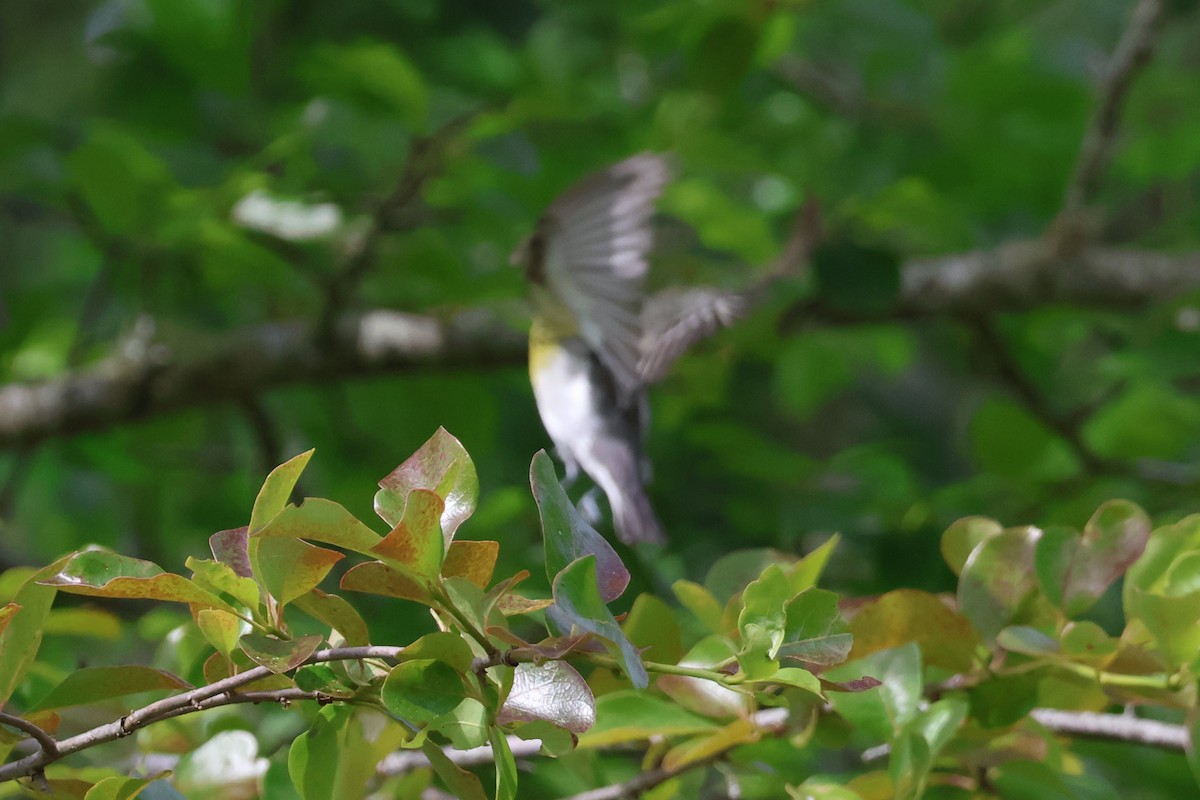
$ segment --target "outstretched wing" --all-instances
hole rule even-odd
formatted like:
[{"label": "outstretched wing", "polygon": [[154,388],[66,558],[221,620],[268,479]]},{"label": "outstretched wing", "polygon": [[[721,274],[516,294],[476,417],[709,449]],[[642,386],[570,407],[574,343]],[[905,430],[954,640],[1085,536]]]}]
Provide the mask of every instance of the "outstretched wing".
[{"label": "outstretched wing", "polygon": [[541,279],[553,295],[563,302],[578,322],[580,335],[614,377],[622,404],[630,400],[642,385],[639,370],[644,283],[653,236],[650,223],[657,198],[668,179],[668,167],[662,156],[646,153],[628,158],[582,180],[555,200],[541,220],[535,238],[540,243]]},{"label": "outstretched wing", "polygon": [[751,303],[745,294],[711,287],[697,287],[685,289],[671,289],[662,291],[648,298],[643,307],[642,320],[643,329],[638,369],[641,380],[647,384],[660,380],[679,357],[693,344],[736,322],[747,313]]}]

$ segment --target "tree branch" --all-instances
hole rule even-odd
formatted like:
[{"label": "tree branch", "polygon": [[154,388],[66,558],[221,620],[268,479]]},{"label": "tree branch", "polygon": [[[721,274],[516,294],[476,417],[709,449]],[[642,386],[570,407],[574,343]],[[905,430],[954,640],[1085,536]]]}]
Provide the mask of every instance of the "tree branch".
[{"label": "tree branch", "polygon": [[1138,69],[1148,63],[1153,51],[1155,35],[1163,12],[1162,0],[1141,0],[1134,10],[1106,69],[1093,116],[1082,140],[1080,152],[1065,194],[1063,214],[1074,215],[1083,210],[1092,191],[1109,162],[1118,126],[1121,107]]},{"label": "tree branch", "polygon": [[1031,711],[1032,718],[1052,732],[1089,738],[1151,746],[1174,751],[1183,752],[1188,745],[1189,736],[1185,726],[1119,714],[1110,714],[1041,708]]},{"label": "tree branch", "polygon": [[[49,438],[97,430],[187,408],[241,399],[284,385],[372,375],[395,375],[421,370],[482,369],[517,365],[525,359],[525,337],[497,315],[477,308],[446,318],[382,310],[340,316],[328,341],[319,341],[313,321],[276,322],[234,330],[200,355],[141,339],[95,365],[40,383],[0,385],[0,447],[31,446]],[[903,267],[901,291],[891,318],[1026,310],[1049,302],[1127,308],[1177,296],[1200,288],[1200,253],[1173,255],[1143,250],[1089,246],[1061,259],[1053,255],[1045,241],[1016,242],[996,249],[910,261]],[[799,306],[796,317],[831,316],[816,305]]]}]

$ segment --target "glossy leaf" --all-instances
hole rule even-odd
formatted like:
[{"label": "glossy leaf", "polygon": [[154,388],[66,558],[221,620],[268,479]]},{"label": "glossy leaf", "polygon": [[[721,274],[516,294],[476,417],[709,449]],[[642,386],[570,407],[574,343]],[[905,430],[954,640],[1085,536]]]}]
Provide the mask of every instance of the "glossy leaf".
[{"label": "glossy leaf", "polygon": [[569,565],[588,554],[594,557],[601,599],[606,603],[611,602],[622,594],[629,583],[630,575],[613,548],[581,515],[570,501],[558,480],[552,461],[544,450],[534,455],[530,470],[530,481],[542,524],[547,580],[554,581],[557,575]]},{"label": "glossy leaf", "polygon": [[477,503],[478,483],[474,465],[462,444],[440,426],[435,434],[401,465],[379,482],[381,491],[376,494],[375,505],[377,513],[393,527],[400,523],[404,512],[404,506],[411,492],[420,489],[431,491],[441,499],[443,504],[440,524],[447,543],[452,540],[459,526],[473,513]]},{"label": "glossy leaf", "polygon": [[112,776],[99,780],[84,796],[84,800],[132,800],[142,794],[145,789],[159,778],[136,778]]},{"label": "glossy leaf", "polygon": [[255,500],[248,529],[249,533],[253,534],[262,528],[284,509],[299,478],[315,451],[309,450],[296,456],[272,470],[264,482]]},{"label": "glossy leaf", "polygon": [[238,642],[241,631],[242,622],[238,617],[218,609],[201,609],[194,615],[199,628],[209,642],[222,656],[228,658],[238,646]]},{"label": "glossy leaf", "polygon": [[238,641],[243,652],[258,664],[278,674],[290,671],[305,662],[322,644],[323,638],[318,635],[310,635],[289,641],[281,640],[255,631],[242,636]]},{"label": "glossy leaf", "polygon": [[196,559],[189,557],[184,565],[193,572],[192,580],[200,586],[215,594],[225,593],[242,605],[251,610],[258,609],[261,601],[259,586],[252,578],[241,576],[235,572],[234,568],[220,561]]},{"label": "glossy leaf", "polygon": [[151,562],[100,550],[90,550],[74,554],[65,561],[57,572],[39,580],[43,584],[71,593],[103,597],[148,599],[187,603],[230,611],[234,610],[215,595],[182,576],[164,572],[161,567]]},{"label": "glossy leaf", "polygon": [[492,745],[496,770],[496,800],[516,800],[518,787],[518,776],[517,765],[503,731],[493,725],[490,732],[490,740]]},{"label": "glossy leaf", "polygon": [[596,705],[591,689],[575,669],[563,661],[548,661],[542,664],[522,663],[515,668],[512,686],[507,697],[496,718],[498,723],[509,724],[516,722],[546,721],[578,734],[588,731],[596,721]]},{"label": "glossy leaf", "polygon": [[[738,619],[738,627],[742,642],[742,651],[740,656],[745,671],[748,666],[747,661],[754,660],[773,661],[784,640],[787,621],[787,605],[792,596],[791,588],[783,568],[776,564],[767,566],[756,580],[747,585],[742,596],[742,610]],[[767,670],[768,674],[774,672],[777,666],[772,664]],[[750,669],[750,677],[756,677]]]},{"label": "glossy leaf", "polygon": [[[725,719],[749,715],[754,709],[753,697],[749,693],[730,688],[715,681],[699,677],[675,675],[660,675],[656,683],[659,688],[685,709],[715,719]],[[696,643],[679,663],[680,666],[715,669],[732,661],[737,652],[733,644],[726,636],[708,636]]]},{"label": "glossy leaf", "polygon": [[807,554],[787,570],[789,582],[793,595],[801,592],[816,585],[836,547],[841,539],[836,533],[819,546]]},{"label": "glossy leaf", "polygon": [[635,601],[622,625],[625,634],[647,660],[663,663],[676,663],[682,654],[682,633],[676,617],[676,611],[653,595],[641,593]]},{"label": "glossy leaf", "polygon": [[889,740],[917,715],[922,698],[923,680],[919,649],[915,642],[898,648],[877,652],[864,658],[840,666],[826,673],[831,680],[846,680],[866,676],[881,682],[867,691],[843,693],[834,692],[827,695],[835,711],[866,732],[882,740]]},{"label": "glossy leaf", "polygon": [[42,711],[99,702],[112,698],[158,690],[186,690],[192,688],[186,681],[165,671],[136,665],[115,667],[94,667],[78,669],[71,673],[35,705],[34,709]]},{"label": "glossy leaf", "polygon": [[596,578],[596,561],[594,555],[588,555],[569,565],[558,573],[553,584],[554,605],[547,610],[547,615],[564,634],[580,631],[592,633],[601,639],[614,658],[620,662],[626,674],[635,687],[644,688],[648,685],[648,677],[637,650],[621,630],[600,595]]},{"label": "glossy leaf", "polygon": [[1003,531],[1003,526],[994,520],[982,517],[966,517],[956,521],[946,530],[941,539],[941,552],[946,563],[956,575],[960,574],[968,558],[978,545],[986,539]]},{"label": "glossy leaf", "polygon": [[308,498],[300,505],[287,505],[268,523],[253,535],[257,537],[276,537],[299,538],[330,544],[346,549],[367,554],[380,542],[381,537],[369,528],[338,503],[319,498]]},{"label": "glossy leaf", "polygon": [[462,675],[471,671],[474,657],[471,647],[460,634],[438,631],[421,637],[405,648],[400,657],[403,661],[420,659],[441,661],[449,665]]}]

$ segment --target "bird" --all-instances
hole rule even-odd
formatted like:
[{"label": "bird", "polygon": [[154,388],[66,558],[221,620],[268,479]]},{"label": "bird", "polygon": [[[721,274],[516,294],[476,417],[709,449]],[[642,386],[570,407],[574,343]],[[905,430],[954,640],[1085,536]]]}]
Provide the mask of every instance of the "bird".
[{"label": "bird", "polygon": [[617,537],[628,545],[637,542],[665,543],[664,530],[645,491],[650,469],[641,449],[648,416],[646,381],[642,376],[645,285],[656,201],[670,177],[667,161],[662,155],[641,152],[585,177],[554,200],[539,220],[532,235],[520,243],[509,260],[522,267],[528,284],[532,318],[529,339],[529,374],[539,415],[571,482],[583,471],[607,495]]}]

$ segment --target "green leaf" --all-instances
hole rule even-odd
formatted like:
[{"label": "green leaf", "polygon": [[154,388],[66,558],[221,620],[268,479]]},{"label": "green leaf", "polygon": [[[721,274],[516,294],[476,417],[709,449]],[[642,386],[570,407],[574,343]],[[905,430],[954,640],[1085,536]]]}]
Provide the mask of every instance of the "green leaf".
[{"label": "green leaf", "polygon": [[120,618],[111,612],[94,608],[60,608],[51,610],[46,619],[43,630],[47,635],[56,635],[75,636],[115,641],[119,639],[122,631]]},{"label": "green leaf", "polygon": [[224,610],[232,613],[234,609],[215,595],[182,576],[164,572],[161,567],[151,562],[100,550],[88,550],[71,555],[54,574],[43,578],[38,582],[70,593],[102,597],[148,599],[186,603]]},{"label": "green leaf", "polygon": [[477,503],[478,481],[473,462],[459,441],[439,426],[435,434],[401,465],[379,482],[381,489],[375,496],[375,510],[389,525],[396,526],[403,517],[404,505],[413,490],[422,489],[433,492],[443,501],[441,528],[447,542],[452,540],[459,526],[473,513]]},{"label": "green leaf", "polygon": [[739,659],[743,671],[750,680],[774,673],[778,667],[774,660],[784,640],[787,617],[786,607],[792,595],[788,579],[782,567],[777,564],[770,564],[759,577],[745,588],[742,597],[742,610],[737,621],[742,643]]},{"label": "green leaf", "polygon": [[579,747],[584,748],[599,748],[627,742],[645,740],[656,736],[671,737],[704,733],[716,730],[719,726],[709,720],[686,711],[676,704],[647,693],[627,690],[605,694],[596,700],[596,724],[580,738]]},{"label": "green leaf", "polygon": [[888,771],[892,781],[895,800],[915,800],[923,795],[927,777],[933,762],[928,744],[922,737],[914,733],[902,732],[894,738],[889,755],[889,764]]},{"label": "green leaf", "polygon": [[1117,398],[1105,404],[1089,418],[1083,430],[1085,441],[1102,458],[1126,461],[1141,458],[1172,460],[1184,457],[1200,423],[1200,405],[1193,397],[1185,395],[1172,386],[1153,380],[1148,382],[1135,382]]},{"label": "green leaf", "polygon": [[277,674],[285,673],[301,665],[319,648],[324,638],[319,635],[311,635],[288,641],[282,640],[257,632],[244,634],[238,641],[243,652],[256,663],[263,666]]},{"label": "green leaf", "polygon": [[941,552],[946,563],[956,575],[960,574],[968,558],[977,546],[986,539],[1003,531],[1003,526],[994,520],[975,516],[960,519],[953,523],[944,533],[941,540]]},{"label": "green leaf", "polygon": [[920,646],[924,663],[958,673],[968,672],[972,667],[979,638],[968,620],[935,595],[915,589],[900,589],[883,595],[858,607],[849,623],[854,644],[847,658],[856,659],[880,650],[889,649],[914,641]]},{"label": "green leaf", "polygon": [[628,571],[610,544],[589,524],[585,521],[570,501],[558,480],[552,461],[543,449],[533,457],[530,470],[530,481],[541,519],[545,552],[545,567],[548,580],[554,581],[556,576],[569,565],[588,554],[594,556],[601,597],[605,603],[613,601],[623,593],[630,580]]},{"label": "green leaf", "polygon": [[972,417],[969,430],[972,452],[982,471],[995,474],[1009,479],[1047,481],[1061,480],[1079,473],[1079,464],[1066,443],[1025,407],[1007,399],[993,398],[982,404]]},{"label": "green leaf", "polygon": [[716,599],[705,587],[687,580],[679,579],[672,585],[672,589],[680,603],[694,615],[711,633],[719,634],[724,632],[722,623],[723,613],[721,606]]},{"label": "green leaf", "polygon": [[176,676],[164,671],[137,665],[115,667],[87,667],[75,670],[30,709],[42,711],[92,703],[143,692],[162,690],[185,690],[193,688],[190,684]]},{"label": "green leaf", "polygon": [[407,735],[403,728],[377,711],[330,704],[318,710],[309,730],[294,739],[288,754],[288,770],[294,786],[304,800],[336,800],[365,797],[369,786],[375,782],[378,763],[404,741]]},{"label": "green leaf", "polygon": [[849,626],[838,608],[838,597],[835,593],[810,587],[786,604],[786,625],[783,643],[778,652],[780,658],[795,658],[807,663],[828,666],[840,663],[845,660],[851,649],[853,641]]},{"label": "green leaf", "polygon": [[386,707],[401,718],[420,724],[427,723],[452,711],[466,697],[464,685],[457,670],[443,661],[431,659],[416,659],[400,663],[391,670],[382,687],[381,697]]},{"label": "green leaf", "polygon": [[370,553],[384,560],[409,570],[415,575],[427,581],[435,580],[440,573],[446,544],[440,525],[443,510],[442,499],[432,491],[416,488],[408,496],[403,516],[390,533],[371,549]]},{"label": "green leaf", "polygon": [[84,796],[84,800],[132,800],[138,796],[158,778],[135,778],[112,776],[99,780]]},{"label": "green leaf", "polygon": [[636,599],[622,625],[623,630],[632,643],[641,651],[647,660],[663,663],[676,663],[682,654],[682,633],[676,617],[676,611],[655,596],[641,593]]},{"label": "green leaf", "polygon": [[840,539],[839,535],[835,534],[822,544],[807,554],[788,569],[789,584],[794,595],[799,593],[816,585]]},{"label": "green leaf", "polygon": [[444,662],[461,674],[471,673],[474,656],[471,647],[462,635],[446,631],[438,631],[421,637],[405,648],[399,657],[403,660],[430,659]]},{"label": "green leaf", "polygon": [[22,580],[12,599],[12,604],[20,609],[10,617],[6,628],[0,635],[0,705],[7,702],[24,678],[27,671],[33,663],[42,642],[44,626],[57,593],[54,588],[42,585],[41,580],[57,573],[67,559],[63,558],[37,572],[18,568],[3,573],[10,580]]},{"label": "green leaf", "polygon": [[394,117],[411,129],[418,130],[424,127],[428,111],[428,91],[420,71],[393,42],[360,41],[352,44],[320,44],[303,62],[303,77],[317,94],[327,94],[360,107],[367,111]]},{"label": "green leaf", "polygon": [[1129,501],[1115,500],[1103,504],[1087,523],[1082,538],[1071,530],[1059,527],[1046,528],[1036,545],[1035,564],[1041,587],[1050,601],[1063,610],[1067,616],[1077,616],[1090,608],[1142,553],[1150,536],[1150,521],[1142,510]]},{"label": "green leaf", "polygon": [[265,526],[284,509],[299,478],[315,451],[311,449],[296,456],[273,469],[264,482],[255,500],[247,533],[254,534]]},{"label": "green leaf", "polygon": [[459,767],[450,760],[439,746],[429,741],[425,741],[421,747],[437,775],[443,782],[448,790],[461,800],[489,800],[477,776]]},{"label": "green leaf", "polygon": [[293,605],[310,616],[329,626],[341,634],[347,646],[359,646],[369,644],[370,640],[367,624],[355,608],[342,597],[324,592],[319,589],[313,589],[308,593],[294,599]]},{"label": "green leaf", "polygon": [[648,676],[637,650],[621,630],[600,595],[596,579],[596,560],[594,555],[587,555],[564,568],[554,579],[553,588],[554,605],[547,609],[547,618],[555,624],[561,634],[572,634],[578,631],[592,633],[601,639],[613,657],[621,663],[626,674],[635,687],[644,688],[648,685]]},{"label": "green leaf", "polygon": [[189,556],[184,565],[193,572],[192,580],[198,585],[215,594],[225,593],[248,609],[253,611],[259,608],[261,600],[259,586],[252,578],[242,577],[235,572],[234,568],[220,561],[197,559]]},{"label": "green leaf", "polygon": [[771,565],[790,564],[794,558],[775,549],[761,548],[734,551],[719,558],[709,569],[706,575],[704,585],[706,590],[720,602],[726,602],[741,592],[753,581],[759,578],[765,569]]},{"label": "green leaf", "polygon": [[429,732],[435,731],[446,737],[454,747],[460,750],[466,750],[482,746],[488,741],[490,715],[486,705],[473,698],[464,698],[449,712],[430,721],[426,727]]},{"label": "green leaf", "polygon": [[825,673],[828,679],[838,681],[868,676],[881,682],[878,686],[862,692],[831,692],[827,695],[835,710],[857,727],[884,740],[891,740],[917,714],[922,697],[923,681],[920,651],[916,644],[909,644],[902,647],[877,652],[863,659],[847,663]]},{"label": "green leaf", "polygon": [[105,233],[116,236],[150,233],[165,220],[166,198],[175,187],[175,183],[165,163],[149,151],[137,137],[114,123],[98,121],[92,124],[84,142],[67,157],[66,164],[71,180]]},{"label": "green leaf", "polygon": [[516,762],[503,732],[500,728],[493,726],[490,733],[490,738],[493,750],[496,773],[496,800],[517,800],[518,774]]},{"label": "green leaf", "polygon": [[588,731],[596,721],[596,702],[591,690],[576,670],[563,661],[548,661],[542,664],[522,663],[515,668],[511,690],[496,717],[498,724],[509,724],[517,722],[546,721],[577,734]]},{"label": "green leaf", "polygon": [[225,658],[229,658],[237,647],[242,624],[239,618],[227,612],[216,609],[200,609],[195,616],[198,627],[211,645]]},{"label": "green leaf", "polygon": [[1034,566],[1034,552],[1041,530],[1030,527],[1007,529],[984,540],[972,552],[963,568],[958,587],[958,597],[960,609],[987,641],[993,640],[999,631],[1014,621],[1018,621],[1023,607],[1037,593],[1038,581]]}]

